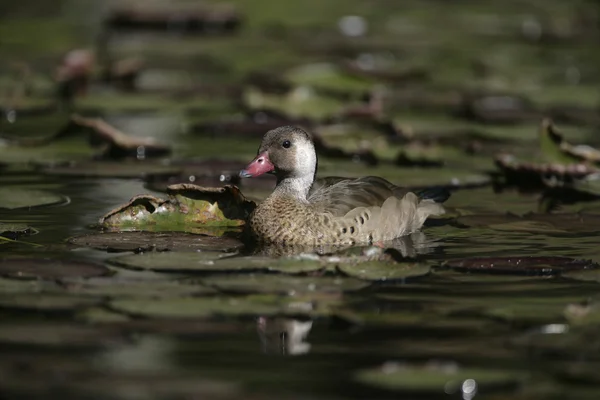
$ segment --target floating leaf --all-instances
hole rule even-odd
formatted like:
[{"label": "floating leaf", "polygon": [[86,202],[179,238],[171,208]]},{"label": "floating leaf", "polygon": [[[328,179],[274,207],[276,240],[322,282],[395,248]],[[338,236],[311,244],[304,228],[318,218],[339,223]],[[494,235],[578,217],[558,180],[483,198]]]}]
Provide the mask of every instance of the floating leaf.
[{"label": "floating leaf", "polygon": [[540,125],[540,143],[543,154],[548,162],[567,164],[582,162],[589,162],[596,163],[600,162],[600,151],[589,146],[574,146],[564,140],[563,135],[557,131],[551,120],[545,118]]},{"label": "floating leaf", "polygon": [[359,290],[369,285],[368,283],[352,278],[320,276],[293,276],[277,274],[240,274],[238,275],[228,275],[207,277],[200,280],[205,285],[216,288],[225,292],[240,293],[248,294],[253,293],[270,293],[294,296],[315,293],[336,293]]},{"label": "floating leaf", "polygon": [[254,208],[255,203],[246,199],[237,187],[228,185],[221,188],[206,188],[190,184],[176,184],[168,187],[169,200],[165,200],[147,195],[135,196],[130,202],[111,211],[100,219],[100,223],[104,226],[112,229],[165,231],[194,231],[199,229],[233,227],[243,226],[247,217]]},{"label": "floating leaf", "polygon": [[275,259],[267,257],[257,257],[253,256],[243,257],[230,257],[224,258],[224,253],[194,252],[167,252],[165,253],[151,253],[119,257],[109,260],[115,264],[129,269],[150,270],[165,272],[210,272],[271,271],[291,273],[298,273],[314,271],[324,268],[320,261],[288,259]]},{"label": "floating leaf", "polygon": [[17,209],[37,207],[64,204],[68,202],[68,198],[64,196],[43,190],[3,186],[5,187],[0,187],[0,209]]},{"label": "floating leaf", "polygon": [[91,247],[100,250],[111,252],[119,252],[132,251],[137,252],[160,251],[215,251],[232,252],[240,249],[244,245],[238,240],[233,238],[222,236],[212,236],[182,233],[176,232],[163,232],[159,233],[149,232],[106,232],[104,233],[91,234],[70,238],[69,243],[79,246]]},{"label": "floating leaf", "polygon": [[100,304],[101,299],[97,298],[80,296],[37,293],[39,294],[20,293],[9,296],[0,296],[0,308],[16,310],[42,311],[55,312],[69,312],[95,305]]},{"label": "floating leaf", "polygon": [[23,236],[38,233],[35,229],[23,224],[13,223],[6,223],[0,222],[0,236],[15,240],[19,237]]},{"label": "floating leaf", "polygon": [[190,295],[200,295],[216,293],[216,291],[210,288],[197,285],[186,284],[182,282],[158,280],[152,280],[120,279],[116,277],[98,277],[100,278],[63,280],[62,283],[67,292],[76,295],[82,295],[101,296],[113,298],[132,297],[138,298],[149,297],[178,297]]},{"label": "floating leaf", "polygon": [[453,260],[443,263],[444,266],[460,272],[479,272],[505,274],[534,275],[555,275],[570,271],[586,269],[598,268],[597,264],[589,260],[573,259],[574,258],[555,256],[538,257],[478,257]]},{"label": "floating leaf", "polygon": [[140,138],[130,136],[115,128],[101,119],[86,118],[78,115],[73,115],[71,119],[73,123],[82,127],[89,128],[93,135],[94,139],[105,143],[104,157],[115,159],[127,157],[132,157],[138,159],[143,159],[168,155],[171,151],[170,147],[166,145],[157,143],[156,139],[149,137]]},{"label": "floating leaf", "polygon": [[49,289],[57,286],[53,283],[36,280],[28,280],[12,279],[0,278],[0,293],[4,294],[15,293],[36,293],[40,292],[45,289]]},{"label": "floating leaf", "polygon": [[67,277],[83,277],[87,278],[101,276],[109,274],[110,270],[100,265],[88,262],[39,258],[5,258],[0,261],[0,276],[11,277],[25,279],[41,279],[52,280]]},{"label": "floating leaf", "polygon": [[347,275],[364,280],[375,281],[402,280],[402,279],[426,275],[430,272],[430,266],[422,263],[397,263],[375,262],[366,262],[364,263],[353,263],[349,264],[343,263],[337,266],[338,270]]},{"label": "floating leaf", "polygon": [[232,316],[243,316],[272,315],[280,313],[286,308],[274,298],[236,297],[209,297],[205,298],[197,297],[183,298],[143,299],[126,299],[113,301],[108,305],[115,310],[136,316],[159,318],[204,318],[221,315]]},{"label": "floating leaf", "polygon": [[590,270],[584,270],[568,271],[561,274],[562,277],[565,278],[581,281],[587,281],[600,282],[600,269],[594,269]]},{"label": "floating leaf", "polygon": [[425,392],[435,394],[445,393],[449,394],[458,393],[467,388],[474,390],[478,393],[495,388],[503,388],[516,385],[520,379],[517,373],[509,371],[466,368],[462,368],[452,363],[432,363],[421,366],[406,365],[390,362],[384,364],[380,367],[360,370],[355,373],[356,380],[364,384],[393,391],[410,392]]},{"label": "floating leaf", "polygon": [[66,322],[46,322],[20,322],[0,325],[0,343],[14,345],[40,346],[47,347],[82,348],[92,348],[101,347],[120,340],[120,335],[118,330],[96,326],[84,326]]}]

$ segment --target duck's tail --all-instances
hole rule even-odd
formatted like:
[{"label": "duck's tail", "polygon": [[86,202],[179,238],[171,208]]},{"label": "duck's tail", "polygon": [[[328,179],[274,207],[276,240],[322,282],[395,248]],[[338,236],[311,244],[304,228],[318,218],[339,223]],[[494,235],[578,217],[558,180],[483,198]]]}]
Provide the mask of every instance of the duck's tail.
[{"label": "duck's tail", "polygon": [[437,203],[443,203],[448,200],[451,195],[450,191],[444,187],[436,186],[438,187],[433,187],[424,189],[416,192],[417,196],[422,200],[432,200]]}]

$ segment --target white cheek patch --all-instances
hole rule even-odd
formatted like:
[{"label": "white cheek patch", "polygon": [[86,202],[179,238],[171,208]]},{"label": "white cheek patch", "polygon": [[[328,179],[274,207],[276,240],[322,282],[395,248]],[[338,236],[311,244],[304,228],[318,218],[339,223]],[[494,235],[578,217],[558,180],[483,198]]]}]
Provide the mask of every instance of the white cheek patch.
[{"label": "white cheek patch", "polygon": [[311,146],[305,150],[307,151],[299,151],[301,147],[297,147],[295,153],[295,160],[297,167],[298,172],[300,176],[313,176],[316,165],[316,154],[314,148]]}]

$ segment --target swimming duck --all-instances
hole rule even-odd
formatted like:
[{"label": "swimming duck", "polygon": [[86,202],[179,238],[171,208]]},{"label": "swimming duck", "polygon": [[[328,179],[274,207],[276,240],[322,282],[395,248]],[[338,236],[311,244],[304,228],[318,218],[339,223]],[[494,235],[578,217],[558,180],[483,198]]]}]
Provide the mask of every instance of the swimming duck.
[{"label": "swimming duck", "polygon": [[283,126],[266,132],[255,159],[239,173],[242,178],[254,177],[267,173],[274,174],[278,180],[273,193],[256,208],[249,217],[246,229],[255,242],[266,244],[301,245],[342,245],[369,244],[386,241],[418,231],[429,216],[444,214],[442,203],[450,196],[445,189],[427,190],[415,193],[395,185],[381,177],[371,176],[356,178],[328,177],[315,180],[318,161],[312,138],[306,131],[294,126]]}]

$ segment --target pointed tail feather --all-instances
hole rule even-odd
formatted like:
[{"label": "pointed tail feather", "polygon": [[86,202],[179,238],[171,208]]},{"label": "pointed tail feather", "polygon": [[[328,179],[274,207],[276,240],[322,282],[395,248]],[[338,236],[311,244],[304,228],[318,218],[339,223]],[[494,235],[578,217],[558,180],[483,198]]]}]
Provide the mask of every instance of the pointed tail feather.
[{"label": "pointed tail feather", "polygon": [[421,190],[416,193],[419,198],[423,200],[432,200],[437,203],[443,203],[448,200],[451,195],[450,191],[443,187],[432,187]]}]

